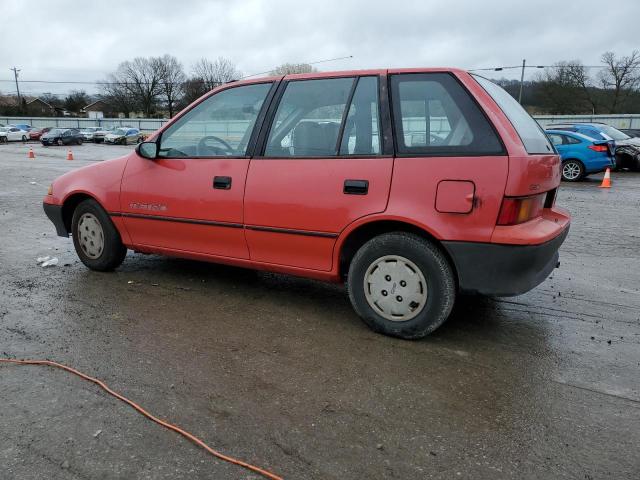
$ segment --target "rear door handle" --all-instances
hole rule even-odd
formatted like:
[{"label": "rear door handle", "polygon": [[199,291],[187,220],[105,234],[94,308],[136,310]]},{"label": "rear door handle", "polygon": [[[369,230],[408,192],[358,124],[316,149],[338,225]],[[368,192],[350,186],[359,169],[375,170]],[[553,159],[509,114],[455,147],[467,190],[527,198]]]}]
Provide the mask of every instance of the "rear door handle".
[{"label": "rear door handle", "polygon": [[362,195],[366,195],[368,192],[369,183],[368,180],[353,180],[349,179],[344,181],[344,185],[343,192],[345,194]]},{"label": "rear door handle", "polygon": [[215,176],[213,180],[213,188],[216,189],[228,190],[231,188],[232,182],[232,178],[227,176]]}]

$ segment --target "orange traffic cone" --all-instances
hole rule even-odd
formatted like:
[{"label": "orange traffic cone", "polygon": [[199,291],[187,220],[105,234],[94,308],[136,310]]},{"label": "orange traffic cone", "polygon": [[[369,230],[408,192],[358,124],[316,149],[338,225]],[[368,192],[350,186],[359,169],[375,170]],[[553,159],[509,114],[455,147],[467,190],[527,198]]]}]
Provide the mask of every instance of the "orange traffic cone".
[{"label": "orange traffic cone", "polygon": [[31,159],[35,159],[35,153],[34,153],[32,148],[30,148],[28,154],[27,158]]},{"label": "orange traffic cone", "polygon": [[74,160],[73,155],[71,149],[69,149],[67,154],[67,158],[65,159],[70,160]]},{"label": "orange traffic cone", "polygon": [[601,184],[598,188],[611,188],[610,168],[606,168],[605,174]]}]

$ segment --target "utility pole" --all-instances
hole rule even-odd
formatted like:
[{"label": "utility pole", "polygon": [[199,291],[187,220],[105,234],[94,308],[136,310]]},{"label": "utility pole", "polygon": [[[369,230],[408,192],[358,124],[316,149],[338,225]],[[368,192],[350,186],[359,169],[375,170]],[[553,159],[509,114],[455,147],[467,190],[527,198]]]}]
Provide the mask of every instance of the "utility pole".
[{"label": "utility pole", "polygon": [[526,59],[523,59],[522,63],[522,67],[520,83],[519,92],[518,103],[522,104],[523,83],[524,79],[524,74],[526,66]]},{"label": "utility pole", "polygon": [[22,101],[19,89],[18,78],[18,74],[21,70],[16,68],[15,66],[11,69],[14,73],[16,87],[19,103],[19,107],[21,110],[22,106]]}]

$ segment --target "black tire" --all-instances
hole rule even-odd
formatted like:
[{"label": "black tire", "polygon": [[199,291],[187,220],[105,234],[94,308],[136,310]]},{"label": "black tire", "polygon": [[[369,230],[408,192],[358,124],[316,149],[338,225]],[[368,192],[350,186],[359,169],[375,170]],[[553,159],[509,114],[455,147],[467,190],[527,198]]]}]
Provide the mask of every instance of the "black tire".
[{"label": "black tire", "polygon": [[[419,339],[434,331],[447,319],[454,305],[456,294],[456,286],[452,268],[442,251],[431,242],[417,235],[403,232],[394,232],[377,236],[365,243],[357,252],[351,261],[346,284],[351,302],[355,311],[372,330],[387,335],[407,339]],[[365,295],[365,275],[376,260],[389,255],[403,257],[413,263],[420,271],[426,282],[426,302],[413,317],[403,321],[387,319],[371,306]],[[394,282],[393,289],[397,288]]]},{"label": "black tire", "polygon": [[[121,265],[127,253],[127,249],[123,244],[120,236],[109,216],[99,204],[94,199],[88,199],[81,202],[74,211],[72,221],[72,236],[75,249],[82,263],[90,269],[98,271],[110,271]],[[90,258],[83,250],[80,244],[78,226],[81,217],[87,213],[93,215],[98,221],[103,230],[104,246],[100,255],[96,258]]]},{"label": "black tire", "polygon": [[63,144],[62,140],[59,137],[55,142],[56,145],[58,146],[62,146]]},{"label": "black tire", "polygon": [[77,141],[77,145],[80,146],[83,144],[83,140],[80,138],[78,138]]},{"label": "black tire", "polygon": [[24,134],[22,137],[22,142],[26,142],[27,140],[27,138]]},{"label": "black tire", "polygon": [[585,175],[585,169],[583,164],[578,160],[574,159],[570,159],[562,162],[561,172],[562,180],[570,182],[575,182],[579,181],[583,179]]}]

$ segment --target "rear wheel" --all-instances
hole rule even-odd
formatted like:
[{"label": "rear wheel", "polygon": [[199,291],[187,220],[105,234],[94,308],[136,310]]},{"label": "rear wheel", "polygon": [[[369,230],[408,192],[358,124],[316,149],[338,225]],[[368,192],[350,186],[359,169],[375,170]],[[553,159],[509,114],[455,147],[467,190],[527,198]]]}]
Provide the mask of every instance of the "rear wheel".
[{"label": "rear wheel", "polygon": [[573,182],[581,180],[585,176],[585,171],[584,167],[580,161],[573,159],[562,162],[562,179],[566,181]]},{"label": "rear wheel", "polygon": [[74,211],[72,222],[72,232],[74,247],[81,261],[90,269],[100,271],[109,271],[118,267],[124,260],[127,250],[123,244],[119,234],[112,221],[102,207],[94,199],[87,199],[80,203]]},{"label": "rear wheel", "polygon": [[26,142],[27,140],[27,138],[24,134],[22,137],[22,142]]},{"label": "rear wheel", "polygon": [[455,300],[455,283],[452,268],[443,253],[434,244],[419,236],[403,232],[396,232],[381,235],[372,239],[360,248],[351,262],[348,275],[347,284],[350,299],[354,309],[366,324],[373,330],[387,335],[408,339],[416,339],[426,336],[437,328],[448,318]]},{"label": "rear wheel", "polygon": [[83,144],[83,140],[80,138],[78,138],[77,141],[77,145],[79,145],[79,146]]}]

